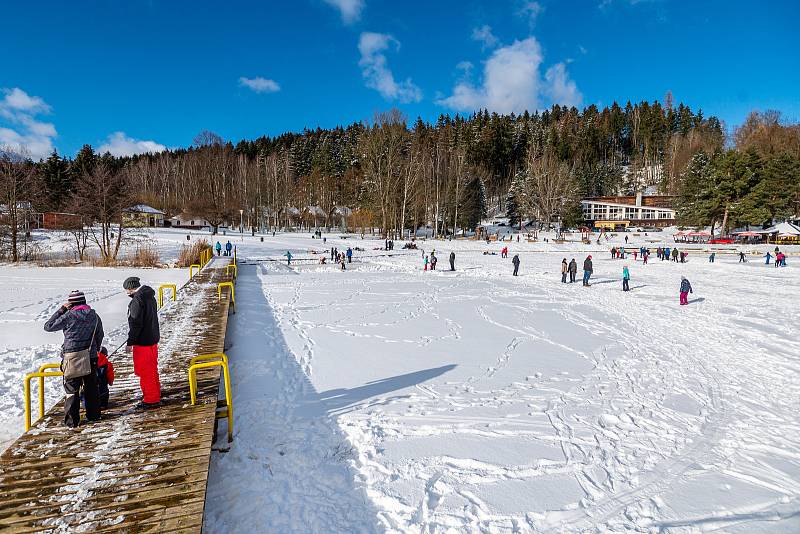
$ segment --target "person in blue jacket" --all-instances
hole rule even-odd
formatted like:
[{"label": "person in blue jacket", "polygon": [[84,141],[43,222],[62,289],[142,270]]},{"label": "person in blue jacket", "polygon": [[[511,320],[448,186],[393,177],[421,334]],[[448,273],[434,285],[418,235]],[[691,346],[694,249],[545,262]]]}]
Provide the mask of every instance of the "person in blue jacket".
[{"label": "person in blue jacket", "polygon": [[627,265],[626,264],[623,268],[622,274],[623,286],[623,291],[627,292],[628,290],[629,292],[629,286],[630,274],[629,269]]},{"label": "person in blue jacket", "polygon": [[226,256],[231,256],[232,245],[230,241],[227,241],[226,246],[225,244]]},{"label": "person in blue jacket", "polygon": [[218,241],[217,241],[215,246],[217,254],[217,256],[220,256],[222,247],[220,242]]},{"label": "person in blue jacket", "polygon": [[680,290],[680,305],[688,305],[688,294],[693,292],[692,287],[690,283],[686,277],[682,277],[681,281]]}]

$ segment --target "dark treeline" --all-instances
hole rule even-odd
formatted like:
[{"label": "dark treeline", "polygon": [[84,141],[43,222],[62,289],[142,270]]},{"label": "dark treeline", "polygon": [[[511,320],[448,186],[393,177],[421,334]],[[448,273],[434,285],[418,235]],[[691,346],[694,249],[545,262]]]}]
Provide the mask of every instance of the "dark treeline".
[{"label": "dark treeline", "polygon": [[[559,106],[535,114],[503,115],[481,111],[469,117],[441,115],[434,125],[418,119],[410,125],[398,110],[376,114],[371,121],[242,141],[235,145],[210,132],[199,134],[190,148],[126,157],[97,154],[86,144],[72,160],[55,153],[39,163],[3,156],[2,203],[11,206],[14,200],[31,200],[36,210],[78,213],[109,228],[122,221],[121,208],[142,201],[173,215],[182,212],[205,218],[214,225],[245,219],[246,226],[256,228],[342,224],[342,211],[350,228],[378,228],[385,236],[428,225],[437,236],[474,226],[489,212],[506,211],[514,221],[533,220],[545,225],[558,219],[569,225],[578,222],[580,197],[628,193],[653,186],[680,199],[682,221],[693,224],[750,222],[798,212],[797,201],[779,204],[772,197],[796,198],[798,147],[797,126],[784,126],[776,113],[753,114],[735,134],[735,154],[756,154],[759,165],[791,173],[761,186],[759,196],[748,195],[761,181],[758,173],[732,186],[735,192],[722,194],[717,186],[729,155],[721,122],[683,105],[674,105],[668,93],[664,104],[653,102],[578,109]],[[742,200],[747,196],[749,204],[764,204],[762,211],[744,210]],[[105,248],[111,256],[119,245],[108,238]],[[784,157],[778,168],[772,160]]]}]

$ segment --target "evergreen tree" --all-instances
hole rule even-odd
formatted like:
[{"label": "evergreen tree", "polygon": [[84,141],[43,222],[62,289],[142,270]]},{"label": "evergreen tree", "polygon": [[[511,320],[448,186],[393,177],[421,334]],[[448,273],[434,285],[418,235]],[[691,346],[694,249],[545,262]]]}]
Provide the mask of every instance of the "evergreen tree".
[{"label": "evergreen tree", "polygon": [[42,181],[44,192],[43,199],[45,205],[39,209],[51,211],[59,211],[63,210],[66,203],[72,190],[73,176],[69,171],[69,163],[64,159],[59,156],[55,149],[50,156],[39,165],[39,175]]},{"label": "evergreen tree", "polygon": [[485,186],[479,177],[475,175],[466,185],[462,193],[459,205],[459,225],[463,228],[468,229],[472,229],[476,228],[487,213],[487,203]]}]

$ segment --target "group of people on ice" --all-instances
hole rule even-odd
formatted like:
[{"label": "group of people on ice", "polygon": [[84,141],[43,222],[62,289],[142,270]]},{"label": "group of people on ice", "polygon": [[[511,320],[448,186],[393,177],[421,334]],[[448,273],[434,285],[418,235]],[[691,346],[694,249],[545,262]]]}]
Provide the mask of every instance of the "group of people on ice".
[{"label": "group of people on ice", "polygon": [[[80,406],[83,399],[87,421],[93,422],[101,419],[101,410],[109,406],[110,387],[114,382],[114,367],[109,358],[108,350],[103,344],[105,333],[100,315],[88,305],[84,292],[77,290],[70,292],[67,300],[49,319],[44,325],[44,330],[48,332],[62,331],[64,338],[61,350],[61,366],[65,395],[64,424],[69,427],[78,427],[80,423]],[[161,393],[158,369],[158,346],[160,335],[155,292],[151,287],[141,284],[138,277],[128,277],[123,284],[123,288],[131,299],[128,308],[128,333],[125,352],[132,354],[134,374],[139,377],[142,399],[136,408],[151,409],[160,406]]]}]

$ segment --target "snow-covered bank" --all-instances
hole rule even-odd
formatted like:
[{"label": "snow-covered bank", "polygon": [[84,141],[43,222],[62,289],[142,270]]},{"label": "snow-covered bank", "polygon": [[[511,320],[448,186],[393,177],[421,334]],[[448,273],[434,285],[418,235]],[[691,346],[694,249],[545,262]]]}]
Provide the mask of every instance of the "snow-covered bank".
[{"label": "snow-covered bank", "polygon": [[[311,432],[308,423],[328,429],[335,420],[353,448],[340,472],[348,480],[343,496],[363,486],[374,510],[384,530],[400,532],[499,532],[699,530],[721,529],[727,532],[788,532],[800,527],[800,434],[797,323],[800,286],[797,268],[775,269],[754,261],[740,265],[730,256],[709,264],[704,256],[691,255],[688,263],[630,261],[632,293],[622,293],[619,280],[623,262],[595,254],[595,283],[589,288],[560,283],[560,258],[584,260],[581,252],[547,252],[543,243],[506,243],[523,258],[520,277],[510,277],[510,261],[482,251],[498,251],[504,243],[420,242],[429,252],[435,247],[443,270],[450,250],[457,251],[456,272],[421,272],[421,252],[386,255],[371,250],[379,241],[365,239],[370,257],[341,271],[331,265],[264,263],[263,289],[268,302],[253,320],[243,308],[234,318],[279,339],[268,313],[272,313],[289,349],[249,341],[253,330],[232,330],[232,350],[247,342],[245,368],[236,385],[238,402],[263,407],[259,416],[239,408],[237,437],[231,452],[215,457],[215,464],[239,475],[213,494],[221,498],[247,490],[247,499],[227,499],[208,525],[213,532],[249,527],[248,512],[236,503],[272,510],[328,509],[331,496],[301,489],[308,486],[287,476],[305,478],[308,465],[319,466],[319,450],[337,450],[337,429]],[[240,243],[240,255],[279,258],[286,248],[300,253],[323,244],[302,236],[278,236],[267,245]],[[678,307],[677,289],[683,274],[696,288],[689,307]],[[294,436],[301,459],[280,454],[284,436]],[[365,524],[359,517],[345,528],[333,523],[321,531],[347,531]],[[328,239],[327,246],[359,246],[361,239]],[[310,383],[296,387],[299,368]],[[307,531],[317,531],[318,522],[308,520]]]}]

